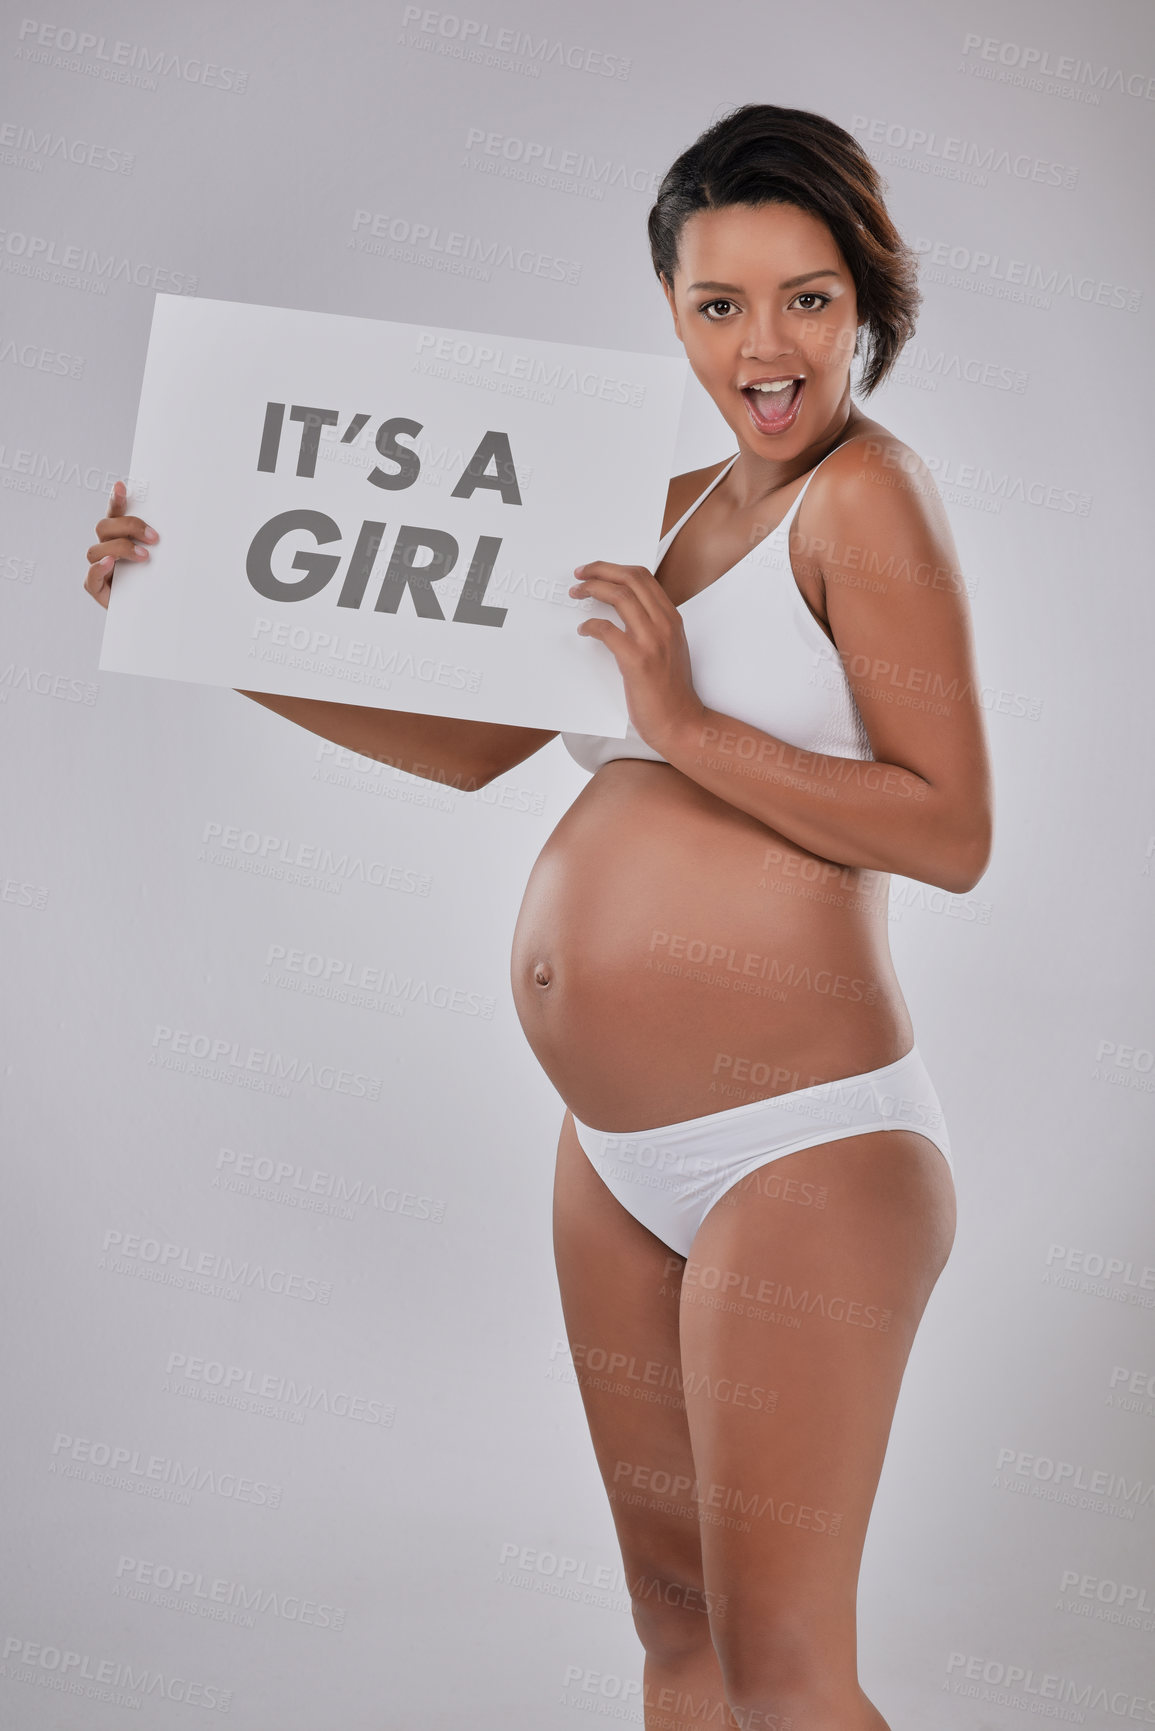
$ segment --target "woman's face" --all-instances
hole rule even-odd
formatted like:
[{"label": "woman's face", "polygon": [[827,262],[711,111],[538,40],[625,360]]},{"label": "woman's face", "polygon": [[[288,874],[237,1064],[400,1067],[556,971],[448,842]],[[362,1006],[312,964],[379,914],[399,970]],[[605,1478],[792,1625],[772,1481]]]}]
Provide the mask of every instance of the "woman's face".
[{"label": "woman's face", "polygon": [[[830,231],[820,219],[792,205],[732,205],[694,213],[681,228],[673,292],[663,282],[676,327],[692,369],[744,447],[767,459],[788,460],[843,429],[850,409],[849,373],[859,321],[854,281]],[[749,387],[795,380],[773,391]]]}]

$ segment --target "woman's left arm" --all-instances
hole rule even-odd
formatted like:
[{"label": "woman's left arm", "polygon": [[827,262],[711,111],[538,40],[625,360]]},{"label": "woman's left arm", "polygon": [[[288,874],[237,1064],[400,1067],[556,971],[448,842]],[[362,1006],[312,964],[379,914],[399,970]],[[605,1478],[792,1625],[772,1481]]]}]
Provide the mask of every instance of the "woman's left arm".
[{"label": "woman's left arm", "polygon": [[803,554],[822,575],[830,630],[874,752],[874,762],[805,751],[702,703],[694,690],[681,616],[650,572],[600,561],[585,565],[574,590],[614,603],[625,628],[591,617],[578,628],[610,646],[622,672],[632,724],[644,740],[688,777],[810,852],[837,863],[908,876],[959,894],[971,890],[987,869],[993,838],[993,784],[968,601],[943,504],[930,472],[900,440],[858,438],[828,458],[822,512],[825,535]]}]

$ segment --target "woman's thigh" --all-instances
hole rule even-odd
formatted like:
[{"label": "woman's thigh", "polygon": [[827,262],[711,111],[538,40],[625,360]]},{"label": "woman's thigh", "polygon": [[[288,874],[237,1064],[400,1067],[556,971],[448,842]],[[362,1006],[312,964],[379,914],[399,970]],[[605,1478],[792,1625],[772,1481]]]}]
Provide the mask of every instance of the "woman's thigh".
[{"label": "woman's thigh", "polygon": [[[806,1698],[813,1687],[851,1690],[856,1673],[856,1591],[862,1548],[909,1352],[925,1305],[950,1252],[955,1230],[955,1194],[949,1168],[936,1146],[911,1130],[891,1130],[838,1140],[789,1154],[760,1168],[715,1204],[697,1232],[685,1265],[680,1304],[680,1337],[689,1430],[699,1483],[704,1588],[728,1599],[729,1614],[715,1629],[715,1644],[732,1700],[765,1699],[770,1685]],[[755,1385],[772,1391],[772,1413],[751,1408],[748,1390]]]},{"label": "woman's thigh", "polygon": [[559,1139],[554,1194],[554,1247],[565,1324],[596,1457],[610,1501],[639,1634],[649,1652],[672,1658],[710,1640],[694,1489],[696,1475],[681,1386],[679,1299],[684,1261],[638,1221],[613,1197],[582,1150],[567,1110]]}]

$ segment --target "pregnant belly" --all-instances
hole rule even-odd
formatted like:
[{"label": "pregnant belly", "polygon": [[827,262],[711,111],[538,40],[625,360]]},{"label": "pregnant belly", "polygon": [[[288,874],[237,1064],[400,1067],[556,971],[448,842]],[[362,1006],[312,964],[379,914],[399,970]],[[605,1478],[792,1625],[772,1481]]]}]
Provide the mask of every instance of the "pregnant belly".
[{"label": "pregnant belly", "polygon": [[914,1041],[910,1020],[890,959],[887,925],[888,875],[835,864],[805,851],[665,764],[619,758],[600,768],[552,832],[530,874],[514,934],[510,977],[517,1012],[529,1044],[557,1090],[579,1120],[606,1131],[650,1128],[880,1067],[904,1055]]}]

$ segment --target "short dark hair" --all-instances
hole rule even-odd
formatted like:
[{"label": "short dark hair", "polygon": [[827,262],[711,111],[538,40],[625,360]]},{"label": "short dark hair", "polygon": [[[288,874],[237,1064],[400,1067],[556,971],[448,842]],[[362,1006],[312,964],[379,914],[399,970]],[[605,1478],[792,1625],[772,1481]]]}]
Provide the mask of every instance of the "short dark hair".
[{"label": "short dark hair", "polygon": [[737,204],[756,206],[774,203],[791,204],[820,218],[830,230],[854,279],[859,313],[867,331],[859,393],[867,397],[887,376],[914,330],[920,301],[917,254],[902,240],[887,211],[883,196],[884,184],[859,142],[841,126],[816,113],[764,104],[744,104],[718,120],[676,159],[665,175],[646,221],[654,270],[672,289],[682,225],[695,212]]}]

